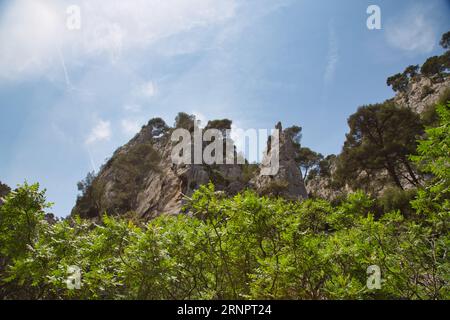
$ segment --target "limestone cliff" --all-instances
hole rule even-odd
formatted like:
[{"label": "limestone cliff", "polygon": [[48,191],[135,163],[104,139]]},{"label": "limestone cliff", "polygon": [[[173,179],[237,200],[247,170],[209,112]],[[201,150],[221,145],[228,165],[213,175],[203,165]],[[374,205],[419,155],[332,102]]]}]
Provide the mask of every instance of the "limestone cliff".
[{"label": "limestone cliff", "polygon": [[270,195],[281,196],[284,198],[292,200],[299,200],[307,198],[307,192],[299,166],[296,162],[297,152],[293,141],[286,130],[283,131],[281,123],[278,123],[276,127],[278,131],[279,141],[279,145],[277,149],[268,147],[270,151],[266,153],[265,157],[262,162],[262,166],[269,162],[268,159],[272,157],[274,152],[277,153],[279,165],[278,172],[276,175],[257,175],[251,182],[256,190],[261,193]]},{"label": "limestone cliff", "polygon": [[409,108],[419,114],[423,113],[430,106],[434,105],[445,92],[445,91],[450,89],[450,76],[440,81],[438,81],[422,76],[417,76],[417,78],[409,84],[406,90],[397,94],[393,99],[393,100],[397,105]]},{"label": "limestone cliff", "polygon": [[[247,188],[252,188],[262,193],[284,196],[290,199],[300,199],[306,197],[306,190],[299,170],[295,163],[295,156],[292,142],[284,132],[280,136],[280,169],[277,175],[271,178],[261,177],[260,168],[256,165],[246,164],[223,164],[217,165],[195,164],[173,164],[171,157],[173,143],[171,139],[171,134],[174,129],[167,126],[162,119],[151,119],[136,136],[125,145],[119,148],[101,169],[96,176],[92,176],[80,184],[79,188],[82,192],[72,212],[83,217],[94,218],[105,212],[112,215],[120,215],[129,214],[142,219],[150,219],[162,214],[180,214],[185,197],[190,195],[201,185],[213,182],[217,191],[222,191],[229,195],[233,195]],[[271,192],[274,187],[274,182],[282,185],[280,192]]]},{"label": "limestone cliff", "polygon": [[[412,79],[405,90],[396,94],[393,98],[387,101],[393,102],[400,107],[408,108],[421,115],[430,110],[430,107],[434,107],[436,103],[440,103],[449,98],[450,86],[450,77],[446,77],[442,79],[432,79],[418,74],[414,79]],[[349,185],[337,185],[333,179],[333,176],[337,168],[338,157],[333,157],[329,164],[329,175],[318,175],[307,180],[306,187],[309,195],[330,200],[334,200],[339,198],[347,193],[355,191]],[[368,177],[367,182],[364,186],[363,190],[375,196],[380,195],[392,185],[386,171],[380,171],[375,177]],[[401,180],[406,190],[413,187],[407,180]]]}]

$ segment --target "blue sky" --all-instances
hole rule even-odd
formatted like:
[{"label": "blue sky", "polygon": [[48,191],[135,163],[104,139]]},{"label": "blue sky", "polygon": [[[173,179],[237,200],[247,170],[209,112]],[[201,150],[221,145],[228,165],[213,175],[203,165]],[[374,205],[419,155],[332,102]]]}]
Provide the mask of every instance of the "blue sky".
[{"label": "blue sky", "polygon": [[[442,51],[438,44],[440,35],[450,29],[450,1],[440,0],[382,0],[378,1],[352,0],[341,1],[329,0],[135,0],[123,1],[101,0],[30,0],[0,1],[0,180],[14,186],[24,181],[40,183],[47,191],[49,200],[56,203],[53,210],[59,217],[69,214],[77,194],[76,183],[90,171],[98,168],[115,149],[126,142],[152,117],[162,117],[171,125],[178,111],[194,113],[202,119],[230,118],[238,128],[271,128],[280,120],[286,126],[295,124],[303,126],[303,145],[325,154],[339,153],[348,130],[346,120],[360,105],[379,102],[394,95],[385,84],[387,77]],[[368,30],[366,26],[367,8],[371,3],[381,7],[382,30]],[[81,30],[66,29],[67,5],[77,4],[81,10]]]}]

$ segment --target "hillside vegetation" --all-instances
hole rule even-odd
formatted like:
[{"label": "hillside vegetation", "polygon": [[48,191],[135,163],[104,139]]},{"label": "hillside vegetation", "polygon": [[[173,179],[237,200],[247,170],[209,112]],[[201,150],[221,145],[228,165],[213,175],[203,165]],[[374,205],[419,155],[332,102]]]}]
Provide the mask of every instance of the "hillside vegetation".
[{"label": "hillside vegetation", "polygon": [[[260,164],[222,165],[174,165],[170,159],[172,144],[170,133],[175,127],[193,131],[195,118],[183,112],[178,115],[172,129],[160,118],[151,119],[130,142],[118,149],[97,174],[91,173],[77,185],[80,192],[75,207],[67,218],[59,220],[49,213],[51,206],[38,184],[24,184],[13,190],[0,182],[0,299],[450,299],[450,31],[442,37],[441,45],[446,51],[443,55],[429,58],[422,66],[409,66],[404,72],[389,78],[387,83],[398,93],[394,98],[379,104],[362,106],[348,119],[349,129],[341,154],[325,156],[301,145],[302,128],[297,125],[283,130],[280,122],[276,127],[280,134],[280,170],[276,176],[260,176]],[[232,121],[224,119],[209,122],[207,128],[230,129]],[[80,288],[73,288],[73,270],[79,270]],[[381,283],[373,282],[373,270],[380,270]]]},{"label": "hillside vegetation", "polygon": [[[450,104],[438,106],[439,125],[426,130],[424,139],[419,141],[416,155],[411,159],[421,172],[431,176],[417,191],[407,212],[391,198],[389,211],[384,211],[386,204],[371,198],[361,191],[349,195],[337,205],[316,198],[300,202],[259,196],[250,190],[230,198],[216,192],[212,184],[201,186],[186,203],[187,215],[161,216],[147,223],[136,220],[134,216],[115,218],[103,215],[101,224],[75,217],[57,222],[46,220],[45,211],[50,205],[38,185],[23,185],[8,194],[0,210],[0,296],[4,299],[298,299],[450,299],[449,281],[450,267],[448,252],[450,245]],[[367,268],[372,265],[380,266],[382,274],[381,289],[371,291],[366,285],[368,277]],[[66,283],[69,267],[75,265],[81,269],[82,284],[80,289],[69,290]]]}]

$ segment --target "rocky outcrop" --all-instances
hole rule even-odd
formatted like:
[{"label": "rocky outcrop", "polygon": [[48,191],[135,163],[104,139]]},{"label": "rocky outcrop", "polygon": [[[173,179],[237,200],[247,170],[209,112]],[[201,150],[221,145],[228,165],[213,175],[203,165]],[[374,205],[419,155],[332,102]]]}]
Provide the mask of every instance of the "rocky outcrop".
[{"label": "rocky outcrop", "polygon": [[428,106],[436,104],[444,92],[446,90],[450,90],[450,77],[440,80],[432,79],[419,75],[410,83],[405,91],[397,94],[393,99],[393,100],[397,105],[409,108],[419,114],[424,112]]},{"label": "rocky outcrop", "polygon": [[337,166],[336,159],[334,157],[329,165],[329,174],[323,175],[317,175],[306,180],[306,188],[309,196],[315,198],[319,198],[326,199],[332,201],[341,197],[348,192],[352,190],[347,186],[335,186],[333,182],[333,175],[335,174]]},{"label": "rocky outcrop", "polygon": [[294,143],[287,131],[283,131],[281,123],[278,123],[275,129],[278,131],[279,142],[277,148],[268,144],[268,148],[269,152],[266,153],[262,162],[262,166],[269,165],[274,156],[273,152],[276,152],[278,156],[278,172],[274,175],[259,175],[252,180],[251,182],[256,190],[261,194],[279,196],[292,200],[299,200],[307,198],[307,193],[300,169],[296,162],[297,152],[298,148],[295,148]]},{"label": "rocky outcrop", "polygon": [[247,163],[243,164],[220,164],[216,165],[196,164],[174,164],[171,157],[173,145],[171,135],[174,129],[169,127],[160,119],[152,119],[130,142],[118,149],[101,169],[97,176],[80,184],[82,193],[79,197],[72,213],[88,218],[95,218],[106,212],[112,215],[130,214],[143,219],[150,219],[163,214],[177,214],[181,212],[183,201],[202,185],[213,182],[217,191],[221,191],[228,195],[233,195],[247,188],[252,188],[268,194],[274,194],[268,191],[277,184],[284,186],[276,194],[291,199],[300,199],[306,197],[306,190],[299,170],[295,163],[295,155],[293,143],[285,133],[280,134],[280,171],[273,177],[269,178],[261,176],[261,168]]},{"label": "rocky outcrop", "polygon": [[[434,105],[442,100],[444,96],[450,89],[450,76],[443,79],[431,79],[421,75],[417,75],[409,84],[405,91],[398,93],[390,100],[400,107],[409,108],[415,112],[421,114],[427,111],[429,107]],[[309,195],[315,197],[323,198],[332,201],[341,197],[346,194],[355,191],[347,185],[336,185],[333,180],[333,175],[336,170],[337,160],[335,157],[330,166],[331,175],[321,176],[319,175],[307,180],[306,187]],[[383,194],[385,190],[392,186],[387,172],[383,170],[371,177],[365,177],[363,172],[360,173],[361,180],[366,182],[361,188],[366,192],[375,196]],[[405,189],[409,189],[415,187],[408,181],[402,178],[401,182]]]}]

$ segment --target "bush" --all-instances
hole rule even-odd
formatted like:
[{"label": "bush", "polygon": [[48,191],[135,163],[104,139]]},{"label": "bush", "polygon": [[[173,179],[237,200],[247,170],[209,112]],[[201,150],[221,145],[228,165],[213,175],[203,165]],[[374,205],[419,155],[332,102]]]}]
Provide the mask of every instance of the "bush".
[{"label": "bush", "polygon": [[[432,104],[432,105],[427,106],[423,112],[421,114],[421,118],[422,122],[425,126],[434,127],[438,125],[439,125],[439,120],[440,120],[437,112],[436,111],[436,105]],[[447,88],[440,96],[438,100],[437,105],[445,105],[450,102],[450,88]]]},{"label": "bush", "polygon": [[[38,191],[38,187],[25,185],[7,197],[5,205],[0,208],[1,220],[1,252],[0,295],[7,299],[284,299],[449,299],[447,277],[450,266],[445,256],[448,233],[431,233],[427,221],[406,219],[397,212],[388,213],[377,221],[372,214],[374,201],[361,192],[353,194],[336,207],[323,200],[308,200],[301,203],[272,198],[261,197],[249,191],[231,198],[218,197],[212,184],[198,188],[186,206],[187,215],[162,216],[140,227],[128,219],[104,216],[100,224],[76,218],[48,224],[43,217],[43,210],[47,207],[43,192]],[[378,290],[369,290],[366,286],[367,277],[366,270],[369,265],[378,265],[382,271],[382,287]],[[81,269],[82,284],[79,290],[67,289],[68,267],[74,265]]]},{"label": "bush", "polygon": [[409,217],[413,215],[414,211],[410,203],[415,197],[417,193],[416,189],[404,190],[394,187],[390,187],[384,191],[383,195],[378,199],[377,198],[377,203],[380,208],[380,212],[385,212],[400,211],[404,217]]},{"label": "bush", "polygon": [[[393,189],[378,201],[386,211],[377,219],[375,215],[377,202],[361,191],[351,194],[339,204],[333,205],[324,200],[288,201],[281,198],[262,197],[250,191],[228,198],[217,195],[213,184],[200,186],[185,206],[186,215],[161,216],[145,224],[136,225],[131,219],[103,216],[103,221],[96,223],[76,217],[48,224],[44,211],[50,206],[39,186],[25,184],[9,194],[0,208],[0,297],[4,299],[433,299],[450,299],[448,246],[450,242],[450,165],[450,105],[437,107],[441,125],[426,130],[426,139],[419,142],[418,153],[413,159],[422,171],[430,175],[426,186],[418,190],[416,198],[411,202],[414,213],[412,219],[401,212],[411,194]],[[381,287],[376,290],[367,288],[367,269],[374,264],[381,269]],[[81,287],[74,290],[66,288],[71,265],[81,270]]]}]

